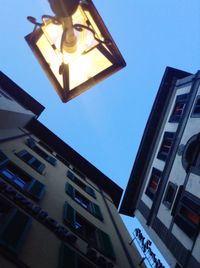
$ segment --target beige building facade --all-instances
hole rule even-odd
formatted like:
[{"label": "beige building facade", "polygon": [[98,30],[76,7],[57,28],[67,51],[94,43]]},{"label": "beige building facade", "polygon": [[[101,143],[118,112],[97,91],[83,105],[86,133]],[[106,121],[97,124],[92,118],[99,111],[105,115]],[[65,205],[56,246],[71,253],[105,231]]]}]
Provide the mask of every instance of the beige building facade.
[{"label": "beige building facade", "polygon": [[87,268],[100,267],[109,268],[116,267],[130,268],[137,267],[141,259],[133,245],[129,245],[131,238],[118,212],[118,208],[122,193],[122,189],[37,120],[39,116],[45,108],[2,73],[0,73],[0,267],[7,268],[17,267],[42,268]]}]

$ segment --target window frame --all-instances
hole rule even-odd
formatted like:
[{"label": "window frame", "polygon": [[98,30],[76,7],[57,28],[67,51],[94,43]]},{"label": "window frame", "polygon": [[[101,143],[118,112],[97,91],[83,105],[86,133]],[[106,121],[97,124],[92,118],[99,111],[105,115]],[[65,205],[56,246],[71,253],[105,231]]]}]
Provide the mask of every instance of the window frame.
[{"label": "window frame", "polygon": [[[200,96],[199,94],[196,98],[195,102],[191,115],[192,118],[199,118],[200,116]],[[196,109],[199,109],[199,112],[195,112]]]},{"label": "window frame", "polygon": [[[155,198],[160,182],[162,178],[162,172],[154,167],[153,166],[152,170],[148,183],[147,188],[146,186],[145,194],[153,201]],[[158,181],[154,183],[157,185],[157,188],[155,192],[152,187],[149,186],[152,184],[154,178],[157,178],[158,180]]]},{"label": "window frame", "polygon": [[[0,196],[0,201],[10,207],[8,212],[2,222],[0,222],[0,245],[15,254],[19,253],[19,251],[23,245],[23,242],[31,226],[32,222],[32,218],[18,209],[9,202],[4,198]],[[12,239],[11,240],[10,236],[13,235]],[[23,224],[20,224],[22,220]],[[16,225],[18,225],[18,228],[16,228]]]},{"label": "window frame", "polygon": [[47,153],[41,148],[38,146],[37,145],[37,144],[33,138],[28,138],[26,141],[26,145],[32,150],[36,153],[42,158],[53,166],[56,166],[57,159],[56,158],[51,156]]},{"label": "window frame", "polygon": [[[192,239],[194,239],[199,232],[200,222],[200,199],[192,194],[186,191],[182,194],[182,195],[179,201],[177,209],[177,212],[174,218],[174,221],[179,228],[187,235]],[[194,214],[196,214],[198,217],[199,222],[198,223],[194,223],[188,216],[187,218],[187,212]]]},{"label": "window frame", "polygon": [[[22,169],[15,164],[11,162],[8,165],[3,168],[0,169],[0,176],[4,179],[10,184],[12,185],[18,190],[22,192],[29,197],[33,199],[35,200],[33,201],[40,201],[43,197],[45,193],[46,187],[43,183],[34,178],[28,174]],[[15,183],[15,179],[17,180],[18,178],[24,182],[25,184],[23,188],[19,186],[19,185]],[[8,178],[2,171],[5,171],[3,170],[7,170],[11,173],[12,178]]]},{"label": "window frame", "polygon": [[[82,194],[75,188],[70,184],[67,182],[66,181],[65,188],[65,192],[78,204],[83,208],[93,215],[94,216],[101,221],[105,220],[103,218],[103,216],[100,207],[96,204],[90,200]],[[80,203],[82,202],[78,202],[76,198],[76,194],[83,197],[89,204],[87,207],[87,208]]]},{"label": "window frame", "polygon": [[[165,206],[166,207],[169,209],[171,209],[172,206],[174,202],[178,187],[177,185],[170,181],[169,181],[167,186],[163,200],[163,202],[162,202]],[[170,186],[174,192],[172,196],[172,198],[171,202],[170,202],[166,200],[167,198],[168,193]]]},{"label": "window frame", "polygon": [[[44,163],[43,163],[34,156],[28,151],[24,149],[22,150],[18,151],[20,152],[15,153],[15,155],[28,165],[40,174],[42,175],[45,168],[46,167]],[[25,155],[29,155],[30,157],[29,161],[28,159],[27,161],[24,157]],[[39,165],[40,164],[37,168],[34,164],[35,162],[36,164],[36,160],[37,161]]]},{"label": "window frame", "polygon": [[76,268],[83,267],[82,265],[83,263],[85,267],[91,268],[95,268],[96,266],[87,260],[73,249],[71,248],[67,245],[63,243],[62,243],[60,248],[59,257],[59,268],[67,267]]},{"label": "window frame", "polygon": [[[169,155],[172,148],[175,135],[175,132],[170,132],[166,131],[163,136],[162,140],[157,156],[157,158],[161,160],[166,161]],[[169,147],[169,150],[165,152],[164,147],[168,145],[165,145],[168,141],[172,143],[171,144]]]},{"label": "window frame", "polygon": [[[63,218],[64,222],[68,227],[72,228],[73,232],[82,239],[86,241],[90,246],[95,248],[96,249],[101,253],[107,257],[113,260],[117,259],[116,258],[113,247],[112,243],[108,234],[98,228],[94,225],[78,212],[67,202],[65,202],[64,205],[63,214]],[[94,228],[95,243],[92,243],[92,241],[89,241],[88,238],[76,230],[75,226],[76,224],[76,220],[77,214],[79,218],[80,217],[83,222],[89,226],[91,226],[88,228]],[[106,244],[104,240],[108,240]]]},{"label": "window frame", "polygon": [[[174,123],[178,123],[180,120],[184,112],[188,97],[189,94],[187,93],[179,95],[177,95],[176,98],[169,120],[169,122]],[[184,105],[184,106],[181,111],[181,114],[177,114],[176,111],[176,109],[178,105]]]},{"label": "window frame", "polygon": [[91,187],[87,185],[83,182],[69,169],[67,172],[67,177],[85,192],[91,196],[95,199],[96,199],[96,197],[95,190]]}]

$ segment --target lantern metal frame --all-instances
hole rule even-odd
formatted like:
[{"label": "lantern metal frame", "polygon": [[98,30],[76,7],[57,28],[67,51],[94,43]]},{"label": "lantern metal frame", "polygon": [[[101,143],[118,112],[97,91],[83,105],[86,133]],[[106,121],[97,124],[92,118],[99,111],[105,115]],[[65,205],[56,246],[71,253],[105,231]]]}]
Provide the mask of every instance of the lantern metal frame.
[{"label": "lantern metal frame", "polygon": [[[47,16],[43,16],[43,23],[38,23],[32,17],[28,17],[30,21],[35,24],[33,32],[26,36],[25,39],[32,50],[35,56],[44,70],[55,89],[57,93],[60,97],[63,102],[67,102],[93,86],[116,72],[126,66],[126,64],[120,52],[110,34],[98,12],[91,0],[81,1],[80,6],[82,12],[89,12],[90,16],[97,27],[100,34],[100,37],[91,26],[90,21],[88,21],[88,25],[74,24],[73,27],[76,31],[81,31],[85,30],[91,32],[93,36],[97,43],[96,47],[110,63],[110,66],[91,77],[87,80],[71,89],[69,88],[70,78],[69,76],[70,70],[69,64],[62,63],[59,72],[62,73],[63,81],[63,85],[60,84],[51,67],[38,47],[37,42],[43,34],[42,28],[44,24],[51,20],[56,21],[53,23],[59,23],[59,18],[55,17]],[[53,44],[51,49],[54,49]],[[90,54],[90,51],[86,52]],[[79,73],[76,74],[79,76]]]}]

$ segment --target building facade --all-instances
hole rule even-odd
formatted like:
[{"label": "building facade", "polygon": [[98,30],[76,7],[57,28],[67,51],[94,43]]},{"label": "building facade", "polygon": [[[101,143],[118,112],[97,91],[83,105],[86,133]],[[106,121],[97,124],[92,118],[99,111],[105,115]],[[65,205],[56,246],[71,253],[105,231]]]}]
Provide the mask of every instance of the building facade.
[{"label": "building facade", "polygon": [[30,268],[87,268],[100,267],[109,268],[116,267],[130,268],[137,267],[141,259],[133,246],[129,244],[131,238],[117,210],[122,194],[122,189],[42,124],[37,119],[45,108],[2,73],[0,73],[0,267],[7,268],[19,267]]},{"label": "building facade", "polygon": [[200,71],[194,75],[168,67],[165,72],[144,132],[143,136],[121,206],[120,212],[129,215],[136,216],[164,256],[171,267],[184,268],[191,267],[195,268],[200,267],[200,156]]}]

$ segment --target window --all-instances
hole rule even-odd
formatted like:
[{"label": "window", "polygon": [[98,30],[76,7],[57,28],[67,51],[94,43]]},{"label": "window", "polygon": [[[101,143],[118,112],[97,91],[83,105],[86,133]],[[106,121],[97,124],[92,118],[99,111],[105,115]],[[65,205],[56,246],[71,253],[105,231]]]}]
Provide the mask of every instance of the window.
[{"label": "window", "polygon": [[20,190],[23,190],[23,194],[24,193],[37,201],[40,200],[43,196],[45,192],[45,185],[30,176],[21,169],[15,165],[11,163],[9,163],[6,167],[0,170],[0,175],[7,181],[13,185]]},{"label": "window", "polygon": [[165,132],[164,135],[163,140],[160,147],[157,157],[157,158],[163,160],[164,162],[167,158],[170,152],[172,146],[175,133],[173,132]]},{"label": "window", "polygon": [[68,169],[67,174],[68,178],[72,181],[78,186],[94,198],[96,198],[95,192],[92,188],[88,186],[79,179],[69,170]]},{"label": "window", "polygon": [[72,268],[94,268],[97,267],[93,265],[86,260],[82,257],[76,252],[72,249],[67,246],[67,245],[63,243],[60,250],[59,267],[59,268],[63,268],[67,267]]},{"label": "window", "polygon": [[66,184],[65,190],[68,195],[73,199],[81,206],[87,210],[96,217],[101,220],[103,220],[103,217],[100,209],[98,205],[92,202],[76,190],[71,184],[67,183]]},{"label": "window", "polygon": [[9,163],[9,160],[5,154],[0,150],[0,168],[1,168],[5,166]]},{"label": "window", "polygon": [[31,218],[14,207],[8,202],[4,199],[0,197],[0,245],[4,247],[10,251],[17,253],[21,247],[26,234],[31,224]]},{"label": "window", "polygon": [[194,238],[199,231],[200,219],[200,199],[188,192],[185,192],[180,199],[177,211],[177,213],[175,216],[174,221],[190,238]]},{"label": "window", "polygon": [[45,168],[45,165],[35,158],[35,157],[25,150],[23,150],[17,153],[16,154],[16,155],[30,166],[39,173],[42,174]]},{"label": "window", "polygon": [[152,171],[148,186],[147,185],[146,191],[147,192],[145,192],[148,197],[152,200],[154,200],[159,184],[161,177],[162,174],[160,170],[158,170],[155,168],[153,168]]},{"label": "window", "polygon": [[200,96],[198,96],[196,100],[196,102],[194,106],[194,108],[192,112],[192,115],[190,116],[195,117],[199,117],[200,115]]},{"label": "window", "polygon": [[166,207],[170,209],[172,205],[177,189],[177,185],[176,185],[171,182],[169,182],[167,188],[163,201],[163,203]]},{"label": "window", "polygon": [[188,94],[184,94],[182,95],[178,95],[176,99],[176,100],[172,113],[170,117],[169,122],[179,122],[180,118],[181,118],[185,108],[188,96]]},{"label": "window", "polygon": [[183,166],[187,173],[190,172],[195,174],[200,175],[200,133],[198,133],[190,138],[184,148],[183,154],[182,157],[182,162]]},{"label": "window", "polygon": [[36,145],[35,141],[31,138],[28,138],[26,142],[27,145],[35,152],[44,159],[52,165],[55,166],[56,164],[56,159],[54,157],[50,156],[44,151]]},{"label": "window", "polygon": [[65,201],[64,210],[64,222],[73,229],[73,231],[83,239],[87,241],[90,247],[94,247],[95,248],[106,256],[112,259],[115,259],[115,255],[113,249],[112,244],[109,237],[106,233],[102,231],[92,224],[79,214],[66,202]]}]

